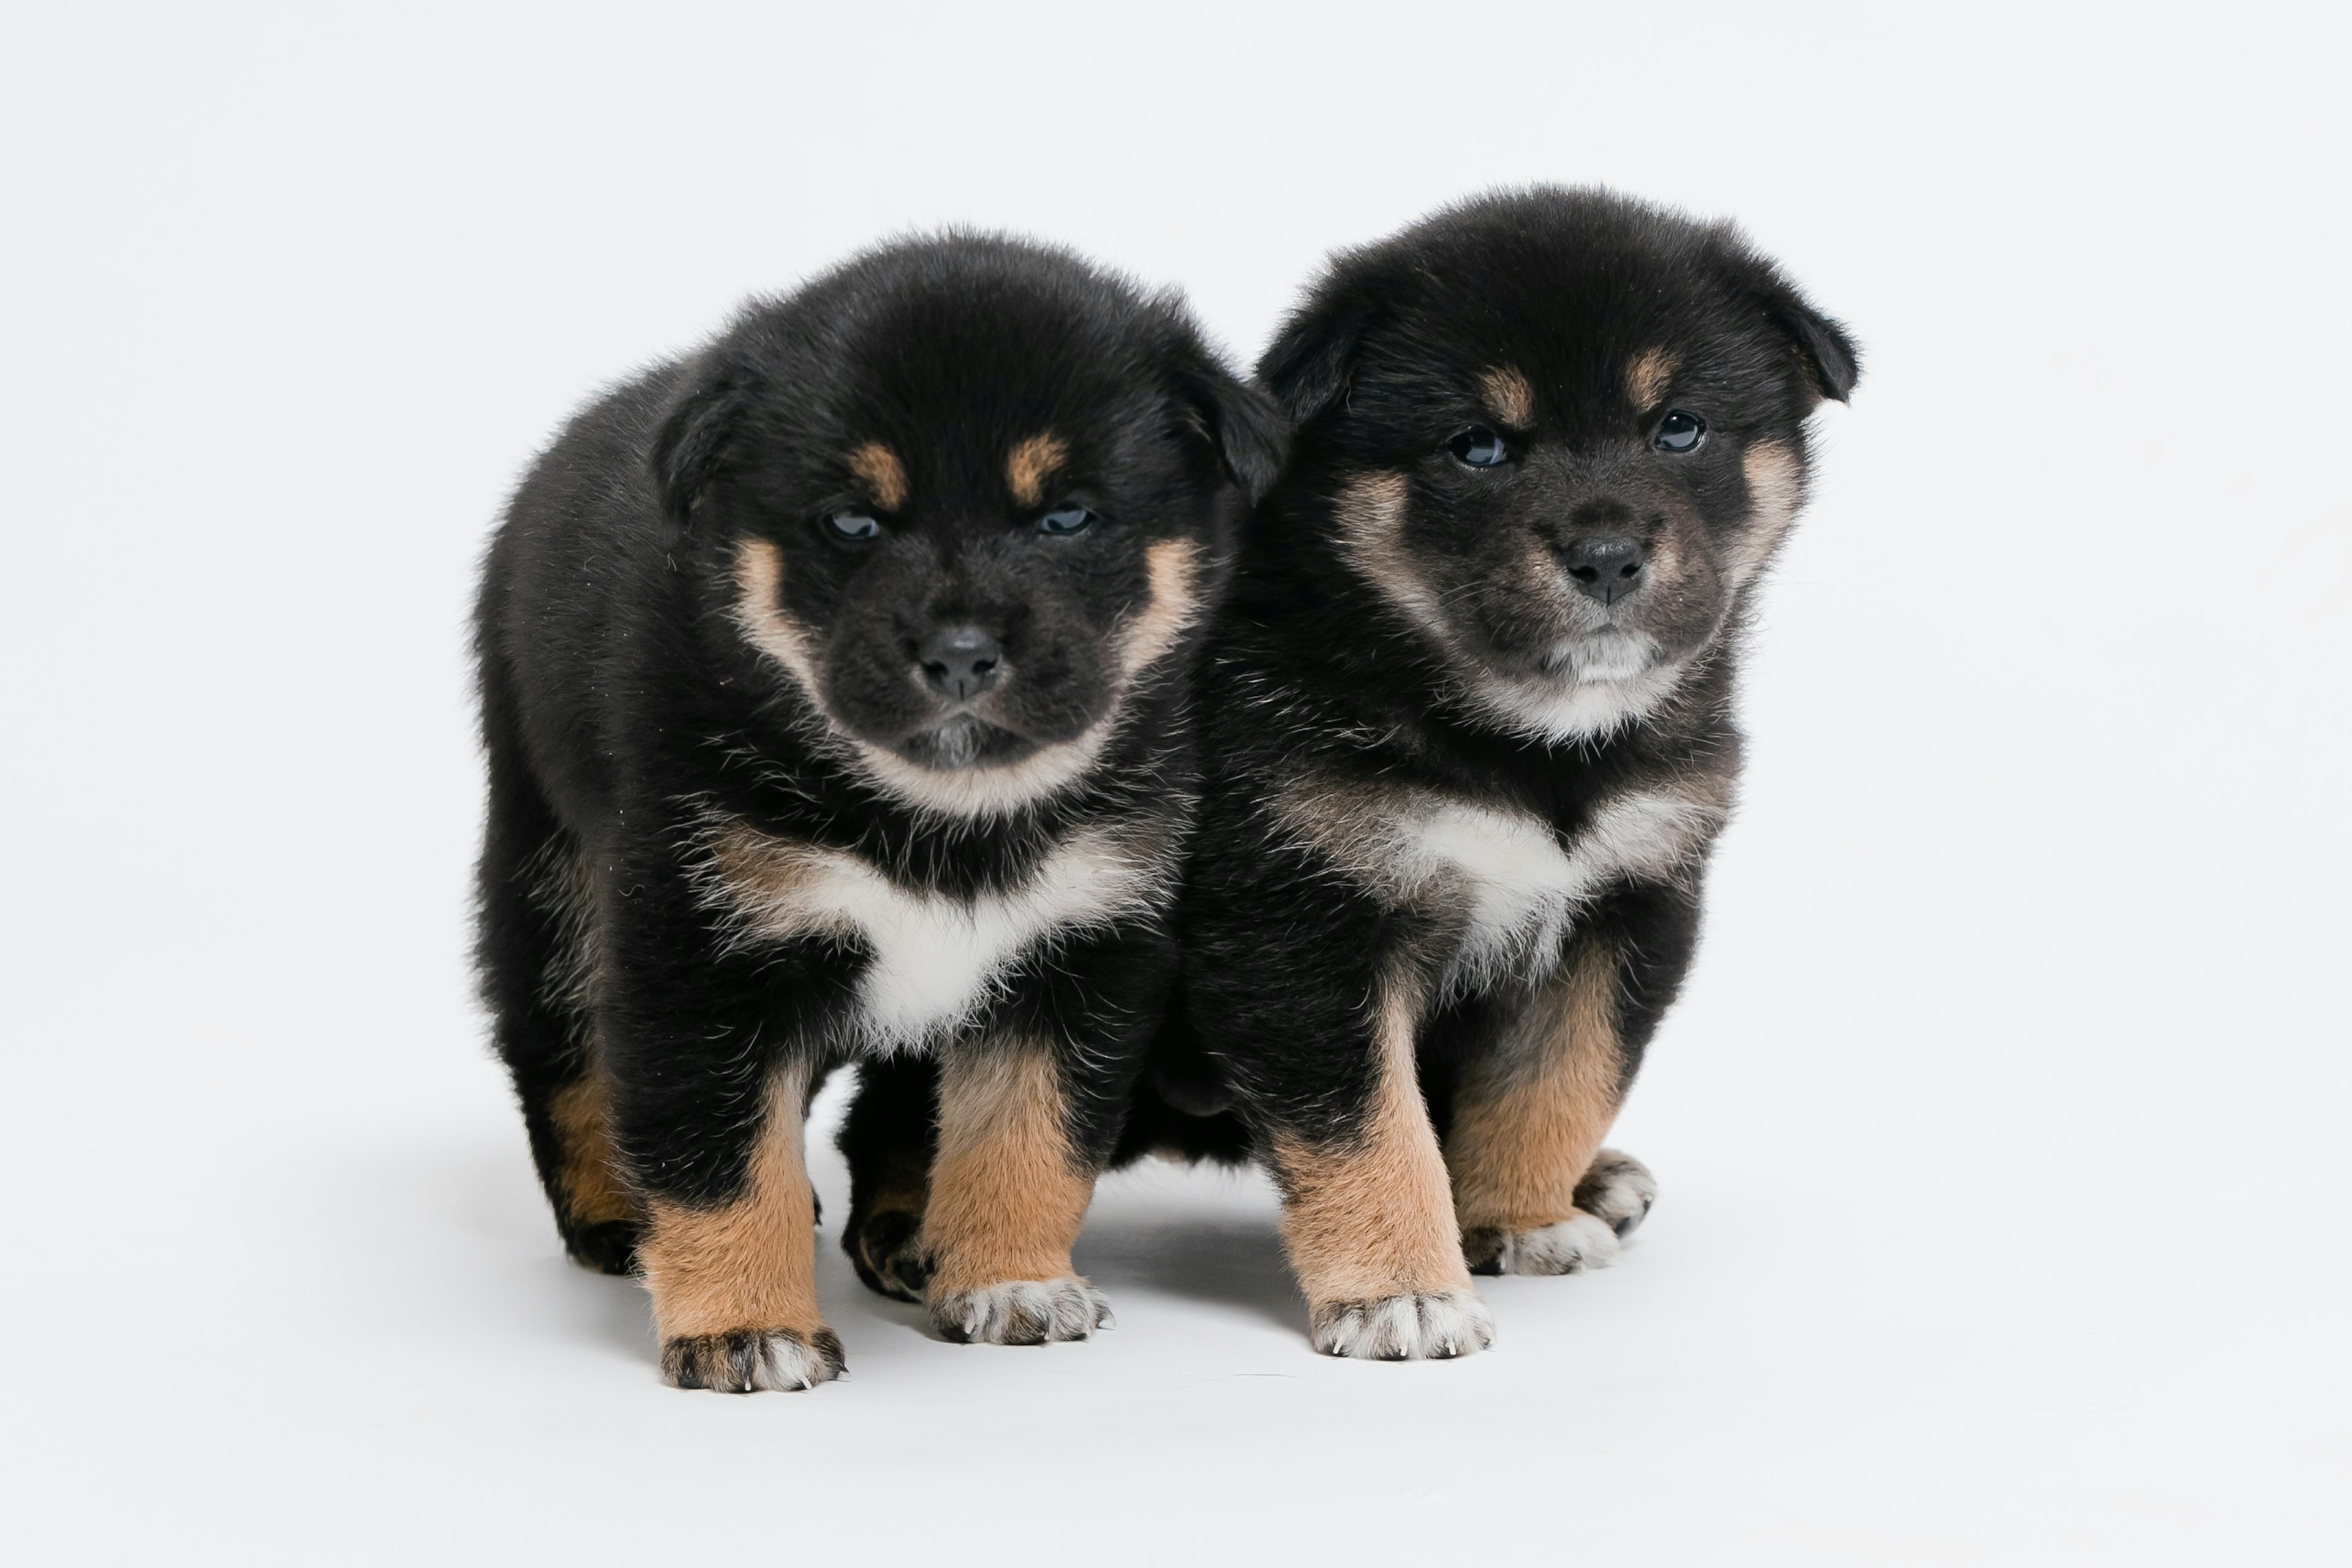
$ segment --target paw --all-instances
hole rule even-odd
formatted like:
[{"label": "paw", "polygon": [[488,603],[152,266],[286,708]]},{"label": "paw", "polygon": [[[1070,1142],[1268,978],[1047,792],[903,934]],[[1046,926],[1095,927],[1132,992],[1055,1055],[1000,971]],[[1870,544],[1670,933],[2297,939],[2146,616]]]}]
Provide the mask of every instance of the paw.
[{"label": "paw", "polygon": [[635,1220],[610,1220],[572,1226],[563,1236],[567,1252],[576,1263],[609,1275],[626,1276],[636,1271],[635,1251],[642,1227]]},{"label": "paw", "polygon": [[1383,1360],[1449,1359],[1491,1347],[1494,1338],[1494,1323],[1486,1305],[1474,1290],[1462,1289],[1420,1294],[1403,1294],[1366,1301],[1340,1301],[1319,1306],[1311,1313],[1311,1341],[1318,1351],[1329,1355]]},{"label": "paw", "polygon": [[1575,1190],[1572,1200],[1578,1208],[1607,1224],[1622,1238],[1640,1226],[1657,1197],[1657,1182],[1642,1163],[1620,1152],[1601,1150]]},{"label": "paw", "polygon": [[1580,1213],[1568,1220],[1523,1232],[1483,1228],[1465,1233],[1465,1254],[1474,1274],[1552,1276],[1582,1272],[1613,1264],[1622,1255],[1616,1231],[1592,1214]]},{"label": "paw", "polygon": [[903,1210],[887,1210],[852,1221],[841,1243],[861,1281],[878,1294],[920,1304],[931,1270],[930,1256],[921,1241],[919,1216]]},{"label": "paw", "polygon": [[845,1370],[840,1342],[831,1330],[820,1329],[806,1336],[794,1330],[782,1329],[671,1338],[663,1343],[662,1370],[667,1382],[678,1388],[743,1394],[760,1391],[801,1391],[843,1375]]},{"label": "paw", "polygon": [[931,1305],[932,1321],[946,1338],[960,1342],[1024,1345],[1084,1340],[1097,1329],[1116,1326],[1105,1297],[1082,1278],[1068,1276],[1047,1281],[1017,1280],[1004,1281],[945,1296]]}]

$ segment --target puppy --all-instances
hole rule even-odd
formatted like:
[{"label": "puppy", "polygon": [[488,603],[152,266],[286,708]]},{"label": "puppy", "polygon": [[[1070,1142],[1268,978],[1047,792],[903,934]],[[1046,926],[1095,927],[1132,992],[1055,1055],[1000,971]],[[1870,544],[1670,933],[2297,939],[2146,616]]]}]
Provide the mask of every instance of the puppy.
[{"label": "puppy", "polygon": [[832,1065],[855,1059],[875,1069],[863,1123],[924,1154],[866,1179],[851,1222],[861,1267],[927,1299],[950,1338],[1013,1343],[1083,1339],[1109,1317],[1068,1253],[1172,974],[1171,909],[1196,779],[1182,709],[1193,650],[1228,570],[1238,520],[1278,468],[1286,422],[1221,364],[1176,301],[1150,298],[1062,253],[1007,240],[952,237],[881,249],[739,320],[712,344],[607,394],[574,419],[525,479],[489,551],[476,629],[489,801],[479,879],[482,986],[561,1235],[582,1263],[645,1276],[671,1384],[730,1391],[805,1388],[839,1373],[842,1350],[818,1315],[802,1135],[807,1098]]},{"label": "puppy", "polygon": [[1740,628],[1759,580],[1806,495],[1808,415],[1855,384],[1855,345],[1727,226],[1705,226],[1605,193],[1542,189],[1470,202],[1337,261],[1278,335],[1258,374],[1298,424],[1291,466],[1258,514],[1202,679],[1205,787],[1184,913],[1186,1020],[1158,1050],[1125,1149],[1227,1153],[1243,1138],[1279,1179],[1286,1244],[1322,1352],[1391,1359],[1452,1356],[1484,1347],[1493,1331],[1471,1273],[1563,1274],[1611,1261],[1655,1194],[1647,1171],[1601,1143],[1694,951],[1705,859],[1730,806],[1741,744],[1731,702]]}]

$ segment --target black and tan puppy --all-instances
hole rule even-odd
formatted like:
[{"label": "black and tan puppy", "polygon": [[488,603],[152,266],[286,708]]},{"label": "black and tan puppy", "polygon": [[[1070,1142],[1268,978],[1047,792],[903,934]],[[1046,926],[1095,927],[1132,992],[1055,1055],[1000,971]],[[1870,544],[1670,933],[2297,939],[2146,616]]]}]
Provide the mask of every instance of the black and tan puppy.
[{"label": "black and tan puppy", "polygon": [[807,1096],[837,1061],[872,1064],[863,1124],[888,1131],[895,1158],[864,1162],[849,1242],[864,1270],[919,1289],[950,1337],[1018,1343],[1083,1338],[1108,1318],[1068,1252],[1173,973],[1171,911],[1196,780],[1182,705],[1195,643],[1227,570],[1237,521],[1279,465],[1284,420],[1219,363],[1184,313],[1056,252],[1008,241],[953,237],[879,250],[741,318],[709,348],[630,382],[581,413],[524,480],[489,553],[477,629],[490,797],[480,880],[483,985],[557,1223],[575,1258],[646,1277],[671,1382],[732,1391],[812,1386],[841,1369],[813,1288],[813,1204],[801,1150]]},{"label": "black and tan puppy", "polygon": [[1601,1143],[1694,950],[1704,860],[1729,807],[1739,753],[1732,668],[1747,605],[1806,492],[1808,415],[1854,384],[1854,345],[1727,226],[1704,226],[1607,194],[1542,189],[1472,202],[1339,259],[1279,334],[1259,374],[1298,423],[1292,465],[1254,521],[1233,599],[1218,623],[1200,702],[1208,773],[1183,922],[1188,1024],[1158,1054],[1127,1145],[1214,1152],[1221,1123],[1272,1166],[1285,1196],[1285,1235],[1322,1351],[1391,1359],[1477,1350],[1493,1331],[1470,1273],[1560,1274],[1610,1260],[1655,1194],[1645,1170]]}]

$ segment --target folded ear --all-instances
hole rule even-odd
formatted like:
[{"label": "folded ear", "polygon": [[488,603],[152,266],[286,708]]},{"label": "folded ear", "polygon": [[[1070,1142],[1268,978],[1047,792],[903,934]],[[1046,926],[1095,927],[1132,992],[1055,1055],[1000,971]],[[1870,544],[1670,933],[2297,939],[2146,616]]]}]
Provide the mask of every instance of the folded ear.
[{"label": "folded ear", "polygon": [[1787,340],[1814,391],[1822,397],[1846,402],[1859,376],[1859,349],[1843,324],[1814,308],[1770,261],[1754,252],[1736,228],[1727,225],[1717,230],[1723,261],[1735,287],[1747,293]]},{"label": "folded ear", "polygon": [[1859,349],[1843,324],[1817,310],[1790,287],[1782,282],[1780,299],[1767,304],[1773,321],[1791,341],[1817,391],[1824,397],[1845,403],[1859,376]]},{"label": "folded ear", "polygon": [[1181,390],[1191,416],[1216,448],[1223,467],[1254,505],[1273,487],[1286,460],[1291,425],[1279,407],[1259,389],[1243,383],[1213,362],[1192,365],[1180,374]]},{"label": "folded ear", "polygon": [[1365,339],[1380,317],[1375,301],[1343,275],[1334,274],[1317,286],[1307,300],[1291,313],[1258,363],[1257,377],[1295,424],[1302,426],[1344,395]]},{"label": "folded ear", "polygon": [[719,468],[723,456],[750,403],[750,388],[740,375],[726,369],[710,369],[691,375],[672,404],[656,434],[648,459],[665,522],[671,533],[681,536],[690,528],[690,517]]}]

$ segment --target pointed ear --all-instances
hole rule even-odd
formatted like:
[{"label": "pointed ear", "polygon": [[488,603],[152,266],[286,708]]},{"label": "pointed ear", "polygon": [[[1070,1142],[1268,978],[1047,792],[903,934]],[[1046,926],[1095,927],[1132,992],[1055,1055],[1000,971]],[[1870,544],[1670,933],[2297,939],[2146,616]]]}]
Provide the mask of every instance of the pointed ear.
[{"label": "pointed ear", "polygon": [[1189,366],[1179,374],[1180,393],[1186,405],[1188,419],[1205,435],[1216,450],[1223,468],[1254,506],[1274,486],[1286,460],[1291,424],[1277,405],[1261,391],[1238,380],[1213,361]]},{"label": "pointed ear", "polygon": [[649,461],[665,523],[671,534],[681,537],[690,530],[690,517],[719,468],[727,447],[751,402],[751,388],[743,379],[730,370],[713,369],[690,376],[656,433]]},{"label": "pointed ear", "polygon": [[1258,363],[1257,378],[1297,426],[1302,426],[1344,395],[1365,338],[1379,320],[1379,308],[1370,297],[1344,278],[1334,275],[1318,286],[1306,302],[1293,311]]}]

